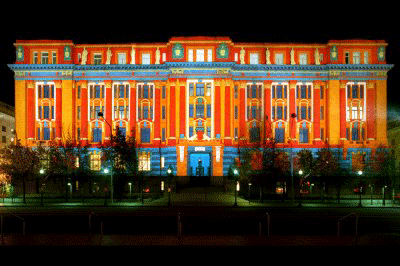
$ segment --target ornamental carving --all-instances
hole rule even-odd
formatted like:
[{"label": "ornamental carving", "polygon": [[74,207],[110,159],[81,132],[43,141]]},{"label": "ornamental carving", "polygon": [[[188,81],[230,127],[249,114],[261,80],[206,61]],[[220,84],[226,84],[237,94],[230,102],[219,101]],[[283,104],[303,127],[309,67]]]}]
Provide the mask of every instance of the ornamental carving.
[{"label": "ornamental carving", "polygon": [[217,58],[224,59],[228,58],[229,54],[229,50],[227,45],[223,43],[222,43],[218,46],[217,51]]},{"label": "ornamental carving", "polygon": [[179,43],[177,43],[173,46],[172,51],[172,58],[177,59],[182,59],[184,56],[184,50],[183,46]]}]

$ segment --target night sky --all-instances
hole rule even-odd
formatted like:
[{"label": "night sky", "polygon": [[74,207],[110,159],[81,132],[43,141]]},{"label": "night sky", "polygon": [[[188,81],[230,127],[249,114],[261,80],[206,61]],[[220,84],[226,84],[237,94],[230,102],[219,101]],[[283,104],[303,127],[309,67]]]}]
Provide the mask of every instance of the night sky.
[{"label": "night sky", "polygon": [[[400,30],[392,24],[396,17],[390,15],[390,8],[382,12],[373,8],[369,10],[356,9],[359,15],[342,16],[337,9],[329,18],[322,15],[328,11],[315,5],[315,9],[305,10],[294,6],[284,7],[285,17],[272,12],[272,5],[262,9],[250,8],[251,12],[244,7],[238,7],[234,9],[216,5],[191,13],[189,8],[186,9],[177,4],[177,8],[159,7],[153,12],[140,12],[141,9],[128,8],[117,11],[105,5],[96,9],[82,5],[78,8],[55,9],[34,6],[19,10],[17,6],[9,9],[10,13],[18,10],[17,15],[5,19],[1,18],[0,39],[0,100],[14,106],[14,92],[13,73],[6,65],[15,62],[15,48],[12,44],[19,39],[47,39],[70,40],[77,44],[90,43],[168,42],[171,37],[182,36],[229,36],[233,42],[278,42],[301,43],[324,43],[332,39],[373,39],[384,40],[388,43],[386,54],[387,63],[396,65],[388,74],[388,95],[389,117],[392,110],[397,109],[400,115],[400,96],[397,92],[400,84],[399,80],[400,58]],[[43,16],[50,11],[61,13],[54,16]],[[304,16],[304,12],[310,15]]]}]

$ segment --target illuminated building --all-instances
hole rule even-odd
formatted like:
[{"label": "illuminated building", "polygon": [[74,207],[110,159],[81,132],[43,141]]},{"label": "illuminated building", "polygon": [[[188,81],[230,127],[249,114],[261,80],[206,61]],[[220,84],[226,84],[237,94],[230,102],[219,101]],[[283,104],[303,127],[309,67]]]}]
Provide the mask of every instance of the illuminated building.
[{"label": "illuminated building", "polygon": [[0,102],[0,119],[1,135],[0,148],[4,147],[9,144],[13,142],[15,137],[14,133],[15,123],[14,111],[14,107],[10,106],[9,105],[2,102]]},{"label": "illuminated building", "polygon": [[386,63],[385,52],[387,44],[384,40],[332,40],[324,44],[272,43],[234,43],[229,37],[173,37],[166,43],[86,44],[76,44],[68,40],[17,40],[15,44],[16,50],[16,63],[8,66],[15,72],[15,92],[16,132],[24,145],[35,146],[39,142],[62,141],[68,138],[90,147],[94,157],[98,155],[98,145],[110,140],[110,129],[103,119],[98,119],[97,112],[103,112],[105,120],[113,125],[113,135],[117,126],[125,136],[134,136],[140,147],[141,169],[150,171],[157,175],[171,165],[176,175],[183,176],[194,174],[201,161],[205,175],[219,176],[226,175],[230,166],[234,164],[239,148],[259,143],[264,144],[275,138],[278,147],[288,150],[297,151],[306,148],[315,153],[319,148],[328,146],[340,151],[343,164],[350,168],[355,156],[387,144],[387,73],[393,66]]}]

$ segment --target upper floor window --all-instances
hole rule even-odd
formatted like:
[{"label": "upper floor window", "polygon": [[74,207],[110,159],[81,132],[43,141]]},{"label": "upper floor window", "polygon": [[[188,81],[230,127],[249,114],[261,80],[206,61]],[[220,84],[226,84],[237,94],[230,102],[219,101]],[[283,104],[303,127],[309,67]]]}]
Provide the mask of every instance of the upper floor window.
[{"label": "upper floor window", "polygon": [[90,98],[104,98],[104,85],[90,85]]},{"label": "upper floor window", "polygon": [[206,61],[204,59],[204,50],[202,49],[197,49],[196,52],[196,62],[202,62]]},{"label": "upper floor window", "polygon": [[259,54],[257,53],[250,53],[250,64],[259,64]]},{"label": "upper floor window", "polygon": [[54,85],[38,85],[38,89],[37,94],[38,92],[38,98],[54,98]]},{"label": "upper floor window", "polygon": [[349,64],[350,62],[350,53],[349,52],[345,52],[345,64]]},{"label": "upper floor window", "polygon": [[33,55],[33,64],[38,64],[39,63],[38,58],[38,52],[34,52]]},{"label": "upper floor window", "polygon": [[311,85],[299,85],[301,86],[297,86],[297,98],[306,99],[311,99]]},{"label": "upper floor window", "polygon": [[275,64],[281,65],[284,64],[284,57],[283,53],[276,53],[275,56]]},{"label": "upper floor window", "polygon": [[150,53],[142,53],[142,64],[150,64]]},{"label": "upper floor window", "polygon": [[99,53],[95,53],[93,56],[93,64],[102,64],[102,55]]},{"label": "upper floor window", "polygon": [[48,52],[42,52],[41,55],[41,64],[46,64],[50,63],[48,61],[49,58],[48,57]]},{"label": "upper floor window", "polygon": [[299,56],[299,61],[300,65],[304,65],[308,64],[307,58],[307,54],[305,53],[301,53]]},{"label": "upper floor window", "polygon": [[118,53],[118,64],[126,64],[126,53]]},{"label": "upper floor window", "polygon": [[369,64],[369,55],[368,51],[365,51],[364,54],[364,64]]},{"label": "upper floor window", "polygon": [[52,62],[50,63],[55,64],[57,63],[57,57],[56,52],[53,51],[52,54]]},{"label": "upper floor window", "polygon": [[347,96],[348,98],[359,99],[363,99],[364,97],[364,85],[356,85],[352,84],[354,85],[347,85]]},{"label": "upper floor window", "polygon": [[272,86],[272,98],[283,99],[283,98],[286,99],[287,97],[287,87],[285,84],[284,86],[280,85],[274,86],[276,85]]},{"label": "upper floor window", "polygon": [[353,52],[353,64],[360,64],[360,52],[356,51],[358,52]]}]

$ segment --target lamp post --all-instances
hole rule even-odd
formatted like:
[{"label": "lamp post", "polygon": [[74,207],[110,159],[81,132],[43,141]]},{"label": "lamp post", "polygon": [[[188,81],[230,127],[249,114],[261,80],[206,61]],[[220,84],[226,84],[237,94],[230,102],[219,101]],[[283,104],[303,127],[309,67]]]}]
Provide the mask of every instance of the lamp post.
[{"label": "lamp post", "polygon": [[129,192],[130,190],[129,195],[129,197],[131,201],[132,191],[132,183],[130,182],[128,183],[129,187]]},{"label": "lamp post", "polygon": [[[43,206],[43,184],[42,182],[40,190],[41,196],[41,206]],[[44,175],[45,172],[44,169],[40,169],[39,172],[41,175]]]},{"label": "lamp post", "polygon": [[112,167],[110,171],[106,168],[105,170],[104,168],[104,173],[107,174],[110,172],[110,177],[111,175],[110,181],[110,185],[111,199],[111,203],[113,203],[113,172]]},{"label": "lamp post", "polygon": [[238,183],[237,177],[239,174],[239,172],[237,168],[234,168],[233,173],[234,175],[235,187],[234,191],[235,189],[235,200],[234,207],[237,207],[238,206],[237,201],[237,192],[240,188],[239,184]]},{"label": "lamp post", "polygon": [[170,165],[167,170],[168,182],[168,207],[172,206],[171,205],[170,197],[171,191],[171,180],[173,173],[172,166]]},{"label": "lamp post", "polygon": [[249,199],[248,200],[250,205],[251,188],[252,183],[248,183],[248,197]]},{"label": "lamp post", "polygon": [[[113,174],[114,160],[112,160],[111,165],[111,185],[110,189],[111,193],[111,203],[113,203]],[[98,117],[102,117],[107,124],[110,128],[110,133],[111,143],[113,140],[112,127],[104,117],[104,116],[103,112],[98,112]],[[105,169],[104,172],[107,173],[108,173],[108,169]]]},{"label": "lamp post", "polygon": [[362,207],[362,201],[361,203],[362,199],[361,195],[362,193],[362,188],[361,181],[361,177],[363,173],[360,169],[358,172],[360,182],[359,185],[359,203],[358,207]]}]

